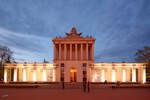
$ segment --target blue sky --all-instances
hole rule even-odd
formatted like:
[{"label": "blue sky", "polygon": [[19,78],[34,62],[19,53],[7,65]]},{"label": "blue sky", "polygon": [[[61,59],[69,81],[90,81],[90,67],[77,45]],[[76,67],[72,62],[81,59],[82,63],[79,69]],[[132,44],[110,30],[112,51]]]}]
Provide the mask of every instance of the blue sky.
[{"label": "blue sky", "polygon": [[51,63],[53,59],[53,49],[52,38],[59,36],[65,36],[65,32],[70,32],[72,27],[76,27],[78,32],[83,32],[83,36],[90,35],[96,38],[95,47],[95,58],[96,62],[116,62],[123,61],[130,62],[134,61],[135,53],[137,50],[142,48],[145,46],[150,46],[150,0],[0,0],[0,45],[5,45],[9,47],[14,52],[14,56],[17,62],[42,62],[44,58]]}]

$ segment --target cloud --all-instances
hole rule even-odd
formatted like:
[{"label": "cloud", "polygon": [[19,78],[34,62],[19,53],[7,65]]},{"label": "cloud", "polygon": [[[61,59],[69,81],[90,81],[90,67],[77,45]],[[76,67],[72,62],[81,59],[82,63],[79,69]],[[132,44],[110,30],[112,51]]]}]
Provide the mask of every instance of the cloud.
[{"label": "cloud", "polygon": [[[30,61],[34,61],[33,58],[38,57],[34,60],[37,61],[39,61],[36,59],[44,60],[42,59],[47,58],[52,56],[52,50],[53,49],[49,50],[51,46],[52,48],[52,43],[51,38],[45,37],[43,37],[32,35],[17,33],[3,28],[0,28],[0,35],[1,35],[0,39],[2,44],[0,45],[5,45],[9,47],[13,50],[14,54],[15,57],[19,57],[16,59],[26,59],[27,61],[31,60],[27,58],[31,57],[33,59]],[[47,57],[47,54],[51,56],[49,56]],[[49,53],[50,51],[51,53],[51,54]]]},{"label": "cloud", "polygon": [[[23,1],[15,0],[11,1],[5,0],[1,0],[0,7],[0,35],[1,35],[0,39],[2,44],[6,45],[11,46],[19,50],[25,50],[20,53],[26,52],[23,57],[27,56],[27,52],[32,55],[32,53],[39,53],[34,55],[39,55],[39,62],[42,57],[51,58],[53,54],[52,49],[52,44],[51,39],[57,36],[65,36],[65,32],[70,32],[71,27],[76,27],[79,32],[83,32],[83,36],[90,35],[94,36],[96,38],[95,49],[95,55],[96,59],[100,59],[104,61],[108,61],[110,59],[117,61],[116,59],[124,58],[129,59],[134,59],[134,54],[137,50],[142,48],[146,45],[150,45],[149,36],[150,28],[149,30],[150,22],[149,18],[150,16],[149,10],[150,12],[149,0],[108,0],[93,0],[89,1],[85,0],[54,0],[56,1],[48,0],[37,0],[36,2],[32,0],[27,0]],[[34,59],[33,55],[31,59]]]}]

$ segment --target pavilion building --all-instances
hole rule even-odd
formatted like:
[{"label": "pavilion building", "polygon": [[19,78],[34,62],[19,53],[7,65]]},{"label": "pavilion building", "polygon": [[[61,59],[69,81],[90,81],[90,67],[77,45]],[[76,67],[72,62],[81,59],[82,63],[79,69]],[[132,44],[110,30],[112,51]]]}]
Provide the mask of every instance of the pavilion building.
[{"label": "pavilion building", "polygon": [[56,82],[81,82],[85,81],[96,82],[106,82],[104,81],[111,82],[134,82],[145,83],[146,81],[146,71],[145,69],[146,67],[144,63],[95,63],[94,60],[94,44],[96,39],[92,37],[82,37],[82,33],[77,33],[76,28],[72,28],[71,32],[70,33],[66,33],[66,37],[60,38],[62,37],[52,39],[54,46],[54,56],[53,63],[6,63],[4,67],[4,82]]}]

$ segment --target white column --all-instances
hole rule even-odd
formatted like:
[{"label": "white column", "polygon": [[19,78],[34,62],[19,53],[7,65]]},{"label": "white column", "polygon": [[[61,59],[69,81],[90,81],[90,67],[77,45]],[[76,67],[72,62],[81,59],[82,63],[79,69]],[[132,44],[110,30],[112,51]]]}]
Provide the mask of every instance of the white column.
[{"label": "white column", "polygon": [[46,78],[47,80],[46,75],[46,70],[44,68],[43,73],[43,82],[46,82]]},{"label": "white column", "polygon": [[59,44],[59,60],[61,60],[61,44]]},{"label": "white column", "polygon": [[103,68],[101,71],[101,82],[105,82],[105,72]]},{"label": "white column", "polygon": [[143,83],[147,82],[146,81],[146,69],[143,69]]},{"label": "white column", "polygon": [[132,69],[132,82],[136,82],[136,69]]},{"label": "white column", "polygon": [[14,72],[13,81],[16,82],[17,80],[17,69],[15,67]]},{"label": "white column", "polygon": [[33,73],[33,82],[36,82],[36,70],[34,68]]},{"label": "white column", "polygon": [[112,82],[116,82],[116,72],[113,68],[112,73]]},{"label": "white column", "polygon": [[8,69],[4,68],[4,81],[6,84],[7,80],[7,70]]},{"label": "white column", "polygon": [[83,60],[83,44],[81,42],[81,60]]},{"label": "white column", "polygon": [[70,44],[70,60],[72,60],[72,44]]},{"label": "white column", "polygon": [[23,72],[23,82],[26,82],[26,69],[24,67]]},{"label": "white column", "polygon": [[78,60],[78,53],[77,44],[75,44],[75,59]]},{"label": "white column", "polygon": [[64,59],[66,60],[67,51],[65,50],[67,50],[66,47],[67,44],[64,44]]},{"label": "white column", "polygon": [[122,71],[122,82],[126,82],[126,70],[124,68]]},{"label": "white column", "polygon": [[88,50],[88,42],[86,45],[86,60],[88,60],[88,53],[89,55]]}]

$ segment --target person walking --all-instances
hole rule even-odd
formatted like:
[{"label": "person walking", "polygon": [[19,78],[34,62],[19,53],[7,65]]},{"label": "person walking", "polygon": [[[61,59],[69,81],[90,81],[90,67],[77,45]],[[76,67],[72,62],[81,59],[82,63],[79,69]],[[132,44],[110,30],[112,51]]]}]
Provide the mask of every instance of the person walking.
[{"label": "person walking", "polygon": [[88,84],[87,88],[88,86],[88,92],[90,92],[90,83],[89,80],[87,86]]},{"label": "person walking", "polygon": [[83,91],[86,92],[86,82],[84,80],[83,85]]}]

